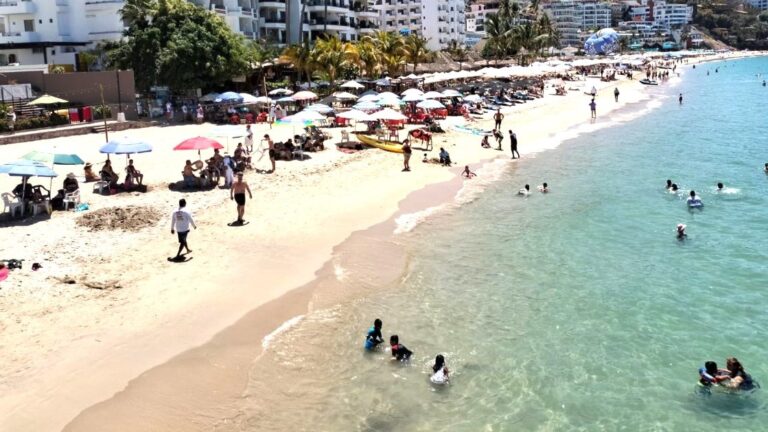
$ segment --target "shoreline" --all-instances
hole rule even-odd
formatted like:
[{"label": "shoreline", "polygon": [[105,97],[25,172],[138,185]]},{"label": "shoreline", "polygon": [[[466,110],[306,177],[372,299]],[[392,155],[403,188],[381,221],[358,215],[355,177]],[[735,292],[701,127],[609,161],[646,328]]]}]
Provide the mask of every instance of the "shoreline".
[{"label": "shoreline", "polygon": [[[42,376],[26,384],[34,384],[38,391],[43,387],[44,396],[30,392],[25,395],[16,395],[16,410],[4,410],[7,417],[0,419],[0,425],[5,425],[14,430],[48,430],[60,427],[72,418],[73,413],[87,413],[92,410],[81,410],[126,388],[130,390],[137,380],[151,379],[156,376],[167,382],[163,386],[181,385],[185,383],[185,368],[175,369],[172,365],[176,362],[183,362],[215,345],[219,337],[223,345],[232,344],[230,355],[223,358],[248,364],[253,361],[253,345],[259,337],[248,332],[236,331],[240,322],[247,321],[251,329],[257,328],[259,332],[251,332],[267,335],[283,322],[266,312],[279,310],[291,313],[313,307],[311,293],[304,291],[324,277],[335,276],[333,266],[334,251],[357,234],[391,222],[402,212],[408,198],[403,199],[400,189],[376,200],[369,199],[348,213],[346,220],[336,222],[346,227],[307,242],[301,230],[306,224],[284,238],[301,244],[301,248],[291,246],[280,249],[278,255],[283,259],[257,259],[259,252],[267,254],[275,244],[268,244],[254,251],[241,242],[233,244],[234,252],[245,254],[243,264],[249,259],[255,259],[257,264],[249,263],[250,268],[257,268],[261,271],[272,268],[275,272],[262,278],[273,282],[268,294],[245,304],[241,299],[252,294],[252,287],[242,286],[243,275],[216,272],[219,285],[237,287],[221,298],[215,293],[187,293],[187,298],[175,310],[174,314],[164,316],[161,322],[162,329],[157,331],[158,320],[151,321],[144,332],[136,331],[128,335],[117,330],[123,337],[111,341],[111,347],[93,350],[89,356],[62,356],[69,362],[57,363],[54,371],[46,370],[45,374],[55,382],[44,382]],[[403,190],[407,191],[407,198],[429,188],[460,181],[456,175],[458,168],[453,168],[450,172],[431,170],[416,182],[404,182],[400,179]],[[544,104],[542,100],[541,103],[512,111],[508,118],[513,122],[517,121],[516,114],[535,116],[539,110],[558,105],[558,103]],[[98,404],[117,402],[104,412],[110,419],[121,414],[131,417],[130,412],[119,409],[120,392],[116,397]],[[400,162],[399,158],[377,154],[370,157],[392,169]],[[46,413],[46,403],[48,408],[56,407],[51,416],[31,422],[27,414],[42,409]],[[291,265],[287,257],[296,253],[302,249],[303,263],[312,262],[318,265]],[[153,276],[153,284],[174,283],[175,273],[164,277]],[[209,276],[209,272],[197,270],[190,278],[188,274],[184,280],[188,282]],[[165,395],[168,399],[177,402],[187,393],[181,387],[173,392],[173,396]],[[474,163],[489,163],[503,154],[482,158],[490,153],[484,152]],[[387,219],[378,223],[360,222],[360,216],[370,215],[367,219],[381,218],[382,212]],[[370,182],[378,187],[401,174],[397,172],[390,176]],[[601,89],[601,100],[612,99],[605,95],[614,87],[615,82]],[[542,145],[552,139],[551,132],[533,140]],[[531,142],[522,141],[520,147],[529,158]],[[580,118],[563,128],[567,130],[584,123]],[[586,109],[586,99],[581,95],[575,95],[569,100],[581,100]],[[82,362],[89,359],[87,368],[75,367],[75,363]],[[71,395],[62,395],[61,388],[70,386]],[[206,226],[210,226],[214,217],[202,218]],[[415,206],[414,210],[424,209],[421,198]],[[368,204],[378,202],[380,206],[373,209],[364,207]],[[219,216],[223,211],[220,207],[209,211]],[[448,134],[460,140],[471,136]],[[47,396],[47,390],[58,391],[56,395]],[[635,82],[621,81],[618,83],[640,85]],[[72,369],[79,371],[79,376],[72,376]],[[0,406],[9,407],[7,399]],[[548,125],[546,117],[539,121]],[[119,358],[124,354],[130,354],[129,358]],[[337,212],[332,215],[338,218],[341,212]],[[355,227],[350,231],[345,224]],[[436,142],[435,147],[439,148],[442,143]],[[208,362],[207,357],[198,358]],[[622,107],[632,102],[623,102]],[[249,345],[248,349],[238,344]],[[454,154],[453,148],[449,147],[449,151]],[[254,307],[250,303],[260,303]],[[69,353],[77,352],[77,347]],[[544,145],[541,150],[550,148]],[[78,428],[72,430],[91,430]],[[416,170],[421,170],[419,163]],[[71,399],[76,395],[77,401]],[[516,130],[522,129],[515,125]]]}]

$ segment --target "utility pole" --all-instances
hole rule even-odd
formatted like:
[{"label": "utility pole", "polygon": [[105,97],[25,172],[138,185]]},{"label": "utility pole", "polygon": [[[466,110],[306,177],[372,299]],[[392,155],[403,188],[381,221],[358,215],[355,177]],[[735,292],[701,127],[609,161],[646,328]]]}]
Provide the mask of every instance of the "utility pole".
[{"label": "utility pole", "polygon": [[102,108],[101,110],[104,123],[105,141],[105,142],[109,142],[108,134],[108,130],[106,116],[106,107],[104,99],[103,89],[103,85],[99,84],[101,100],[101,104]]}]

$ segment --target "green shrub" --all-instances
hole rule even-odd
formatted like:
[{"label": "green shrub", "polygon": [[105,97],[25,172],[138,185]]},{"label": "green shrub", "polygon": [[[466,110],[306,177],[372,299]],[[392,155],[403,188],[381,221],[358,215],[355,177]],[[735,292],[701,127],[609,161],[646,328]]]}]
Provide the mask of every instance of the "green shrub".
[{"label": "green shrub", "polygon": [[102,120],[106,118],[108,119],[112,117],[111,107],[105,106],[100,105],[93,107],[93,118],[96,120]]}]

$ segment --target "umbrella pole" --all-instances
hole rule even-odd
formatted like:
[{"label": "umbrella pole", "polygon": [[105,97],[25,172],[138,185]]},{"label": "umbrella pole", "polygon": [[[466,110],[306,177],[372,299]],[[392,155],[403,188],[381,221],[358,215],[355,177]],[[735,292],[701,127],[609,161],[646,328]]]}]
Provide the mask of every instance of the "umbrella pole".
[{"label": "umbrella pole", "polygon": [[25,215],[26,207],[25,198],[25,194],[28,177],[23,175],[22,180],[22,186],[23,184],[22,191],[22,201],[21,199],[22,205],[22,219]]}]

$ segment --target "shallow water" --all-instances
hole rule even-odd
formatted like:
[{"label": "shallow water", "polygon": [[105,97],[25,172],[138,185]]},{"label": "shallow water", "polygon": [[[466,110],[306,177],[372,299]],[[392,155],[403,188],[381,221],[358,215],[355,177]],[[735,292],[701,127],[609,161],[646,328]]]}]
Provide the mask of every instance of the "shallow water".
[{"label": "shallow water", "polygon": [[[754,74],[768,71],[768,58],[732,62],[696,67],[678,87],[654,89],[651,112],[630,122],[589,132],[523,163],[506,165],[499,179],[464,204],[432,212],[424,223],[394,238],[410,257],[403,280],[333,308],[312,313],[272,340],[268,352],[256,365],[238,416],[221,425],[221,430],[416,431],[598,431],[761,430],[767,422],[765,389],[747,397],[718,393],[707,396],[696,391],[697,369],[705,361],[737,356],[758,381],[768,382],[768,348],[765,343],[768,276],[768,223],[764,214],[768,201],[768,176],[762,171],[768,134],[764,105],[768,92]],[[361,349],[365,331],[376,317],[383,319],[385,337],[395,333],[416,354],[408,366],[390,361],[386,350],[367,354]],[[430,364],[437,353],[443,353],[452,371],[452,384],[438,388],[428,382]],[[533,187],[546,180],[553,192],[522,198],[514,194],[526,182]],[[703,210],[689,211],[684,204],[688,190],[695,189],[705,202]],[[688,238],[681,242],[675,239],[676,223],[688,224]],[[667,193],[662,186],[669,177],[682,188],[678,195]],[[649,103],[615,114],[629,118]],[[727,194],[714,191],[717,181],[725,182]],[[342,270],[354,284],[356,268]],[[677,91],[684,92],[685,104],[677,105]]]}]

